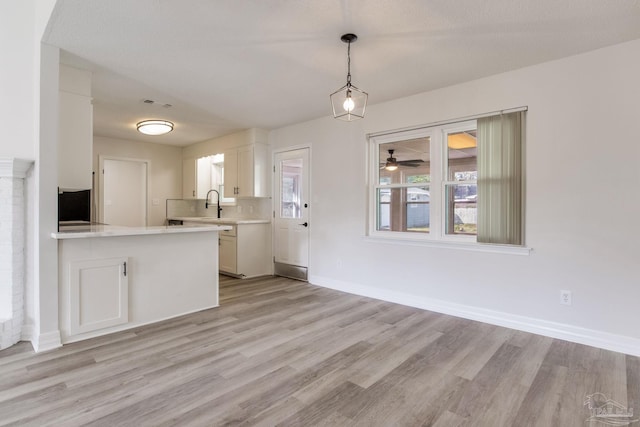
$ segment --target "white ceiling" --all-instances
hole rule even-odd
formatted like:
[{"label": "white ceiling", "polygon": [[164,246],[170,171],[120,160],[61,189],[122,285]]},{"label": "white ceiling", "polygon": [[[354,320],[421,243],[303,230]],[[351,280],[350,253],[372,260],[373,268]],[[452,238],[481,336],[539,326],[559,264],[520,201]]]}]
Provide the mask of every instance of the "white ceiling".
[{"label": "white ceiling", "polygon": [[[369,104],[376,103],[640,38],[640,5],[638,0],[259,0],[59,0],[43,41],[62,48],[61,62],[93,71],[94,125],[95,135],[179,145],[186,145],[252,127],[269,129],[330,115],[329,94],[346,83],[346,45],[339,40],[342,34],[353,31],[360,38],[352,46],[352,83],[369,93]],[[177,125],[172,133],[158,137],[143,136],[135,131],[135,122],[151,118],[169,119]],[[151,105],[143,103],[146,98],[157,102]]]}]

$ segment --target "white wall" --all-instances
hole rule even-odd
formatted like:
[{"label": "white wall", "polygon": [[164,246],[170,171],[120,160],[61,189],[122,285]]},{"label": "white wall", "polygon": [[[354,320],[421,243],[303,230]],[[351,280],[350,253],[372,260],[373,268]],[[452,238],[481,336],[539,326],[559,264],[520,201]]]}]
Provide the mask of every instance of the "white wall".
[{"label": "white wall", "polygon": [[[636,245],[640,233],[636,225],[640,212],[638,161],[640,149],[637,133],[640,63],[640,40],[576,56],[369,107],[365,119],[351,123],[325,118],[271,131],[270,140],[273,150],[306,143],[312,146],[312,199],[310,277],[312,283],[388,299],[640,355],[640,309],[640,284]],[[366,238],[366,134],[375,132],[430,123],[520,106],[528,106],[526,153],[526,244],[534,250],[527,256],[379,243]],[[573,306],[559,305],[560,288],[573,291]],[[374,100],[375,88],[368,88]]]},{"label": "white wall", "polygon": [[3,130],[0,139],[0,157],[12,157],[30,159],[35,159],[36,111],[35,101],[37,88],[35,84],[36,78],[36,62],[34,20],[35,1],[2,1],[0,5],[0,49],[3,53],[0,60],[0,125]]},{"label": "white wall", "polygon": [[195,159],[211,155],[223,153],[227,149],[244,146],[255,143],[267,143],[268,135],[267,131],[261,129],[253,128],[247,130],[216,138],[193,144],[183,148],[183,158],[187,159],[191,158]]},{"label": "white wall", "polygon": [[[123,140],[94,136],[93,154],[94,160],[94,171],[99,172],[99,156],[104,155],[119,158],[149,160],[148,179],[148,198],[147,202],[148,222],[149,226],[164,225],[165,219],[165,199],[182,199],[182,148],[173,146],[143,142]],[[96,190],[96,200],[100,200],[101,196]],[[154,198],[158,201],[158,205],[153,204]]]},{"label": "white wall", "polygon": [[60,342],[57,323],[57,247],[48,234],[55,230],[57,194],[55,188],[57,177],[56,153],[57,133],[58,49],[40,43],[56,2],[55,0],[19,0],[0,2],[0,47],[3,53],[0,60],[0,124],[3,130],[0,140],[0,157],[35,160],[35,165],[25,181],[26,209],[26,278],[25,325],[22,338],[32,340],[35,348],[41,350],[58,346]]}]

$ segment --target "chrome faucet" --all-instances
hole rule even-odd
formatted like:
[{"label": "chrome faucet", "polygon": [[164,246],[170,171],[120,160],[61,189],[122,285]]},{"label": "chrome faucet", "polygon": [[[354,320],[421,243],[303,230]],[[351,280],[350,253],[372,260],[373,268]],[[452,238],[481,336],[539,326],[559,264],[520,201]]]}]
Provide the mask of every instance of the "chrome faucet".
[{"label": "chrome faucet", "polygon": [[220,206],[220,195],[218,191],[214,189],[210,189],[212,190],[209,190],[206,196],[205,207],[207,210],[210,204],[209,201],[210,193],[214,191],[217,195],[217,218],[221,218],[221,213],[222,209]]}]

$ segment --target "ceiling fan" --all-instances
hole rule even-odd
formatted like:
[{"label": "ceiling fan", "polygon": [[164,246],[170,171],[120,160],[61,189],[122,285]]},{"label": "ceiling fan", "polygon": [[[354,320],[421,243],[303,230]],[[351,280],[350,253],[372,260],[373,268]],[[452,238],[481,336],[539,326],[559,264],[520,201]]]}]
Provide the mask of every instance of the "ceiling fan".
[{"label": "ceiling fan", "polygon": [[380,169],[385,169],[389,171],[393,171],[397,170],[399,166],[414,167],[418,167],[425,161],[421,159],[404,160],[398,161],[394,156],[393,158],[394,149],[388,149],[389,157],[384,164],[380,163]]}]

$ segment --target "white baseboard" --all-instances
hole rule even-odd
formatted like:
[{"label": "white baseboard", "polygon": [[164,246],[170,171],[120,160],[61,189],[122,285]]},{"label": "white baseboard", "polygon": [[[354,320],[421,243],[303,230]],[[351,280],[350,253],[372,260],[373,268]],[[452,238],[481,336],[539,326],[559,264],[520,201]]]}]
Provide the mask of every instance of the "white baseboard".
[{"label": "white baseboard", "polygon": [[600,348],[640,357],[640,340],[636,338],[609,333],[546,320],[523,316],[471,306],[417,296],[333,279],[320,276],[309,276],[309,282],[315,285],[340,291],[413,307],[514,329]]},{"label": "white baseboard", "polygon": [[57,329],[56,331],[48,332],[43,334],[35,335],[31,341],[35,352],[42,352],[52,350],[58,348],[62,346],[60,333]]},{"label": "white baseboard", "polygon": [[181,313],[145,322],[138,322],[136,323],[132,322],[112,327],[80,334],[73,336],[68,336],[64,333],[63,343],[64,345],[89,339],[111,334],[114,333],[126,331],[148,325],[157,323],[172,319],[210,309],[219,307],[219,303],[208,307],[200,308]]}]

